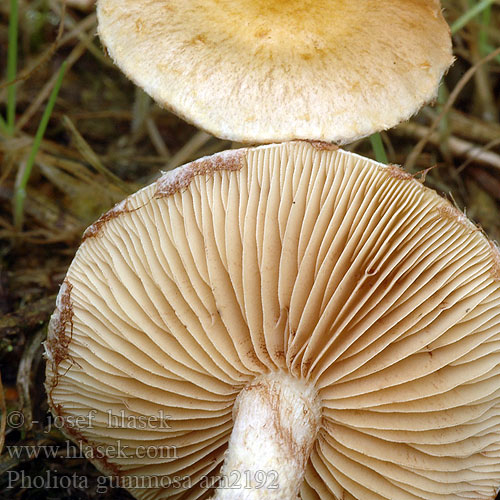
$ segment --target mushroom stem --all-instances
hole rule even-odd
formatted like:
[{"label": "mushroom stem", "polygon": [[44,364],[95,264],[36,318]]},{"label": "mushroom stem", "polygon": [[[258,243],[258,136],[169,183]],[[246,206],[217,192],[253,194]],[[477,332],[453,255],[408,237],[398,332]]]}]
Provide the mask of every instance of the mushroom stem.
[{"label": "mushroom stem", "polygon": [[296,499],[304,476],[305,470],[321,421],[321,410],[319,398],[313,385],[283,373],[272,373],[256,379],[237,396],[234,412],[234,425],[222,471],[222,478],[213,500],[238,499],[244,500],[263,499]]}]

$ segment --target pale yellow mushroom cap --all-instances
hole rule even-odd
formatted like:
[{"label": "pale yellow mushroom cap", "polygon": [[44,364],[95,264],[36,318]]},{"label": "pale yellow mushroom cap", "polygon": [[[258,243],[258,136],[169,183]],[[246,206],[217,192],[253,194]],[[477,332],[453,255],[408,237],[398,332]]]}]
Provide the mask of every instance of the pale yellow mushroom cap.
[{"label": "pale yellow mushroom cap", "polygon": [[[108,474],[119,475],[136,498],[207,498],[223,460],[232,429],[233,405],[239,393],[259,377],[276,372],[291,375],[312,388],[319,398],[321,422],[307,465],[300,493],[303,500],[332,499],[492,500],[500,483],[500,261],[498,249],[451,204],[395,166],[385,166],[351,153],[301,141],[226,152],[185,165],[126,199],[89,228],[64,281],[46,341],[47,389],[53,413],[68,421],[65,433],[94,451],[109,447],[105,458],[93,456],[95,464]],[[69,425],[78,416],[84,418],[76,428]]]},{"label": "pale yellow mushroom cap", "polygon": [[244,142],[269,142],[296,139],[322,140],[345,143],[395,125],[411,116],[425,103],[435,98],[440,79],[452,61],[450,31],[443,18],[439,1],[432,0],[154,0],[98,0],[99,35],[109,54],[126,75],[162,105],[199,127],[219,137]]}]

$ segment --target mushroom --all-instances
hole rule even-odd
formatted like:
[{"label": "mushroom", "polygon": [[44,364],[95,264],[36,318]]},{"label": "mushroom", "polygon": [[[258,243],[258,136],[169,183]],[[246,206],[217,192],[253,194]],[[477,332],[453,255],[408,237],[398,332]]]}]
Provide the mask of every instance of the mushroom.
[{"label": "mushroom", "polygon": [[79,444],[96,466],[138,498],[293,499],[493,499],[500,483],[500,254],[496,246],[455,207],[398,167],[384,165],[322,143],[294,142],[224,152],[198,160],[163,175],[158,181],[127,198],[88,229],[61,288],[45,345],[47,364],[46,387],[51,408],[67,436]]},{"label": "mushroom", "polygon": [[391,127],[410,117],[425,103],[435,98],[439,81],[452,61],[451,37],[438,0],[359,0],[355,2],[332,0],[315,1],[293,0],[284,1],[270,0],[160,0],[150,1],[124,0],[99,0],[97,6],[99,35],[110,56],[129,78],[141,87],[159,103],[195,125],[219,137],[241,142],[260,143],[298,139],[329,141],[345,143]]}]

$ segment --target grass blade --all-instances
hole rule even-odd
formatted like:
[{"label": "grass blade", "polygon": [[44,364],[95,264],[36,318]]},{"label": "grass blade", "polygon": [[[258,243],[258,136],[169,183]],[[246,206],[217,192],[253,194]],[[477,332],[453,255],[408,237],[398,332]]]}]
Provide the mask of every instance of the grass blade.
[{"label": "grass blade", "polygon": [[[449,146],[448,141],[451,134],[449,119],[449,114],[446,112],[442,117],[439,123],[438,128],[440,139],[440,148],[442,152],[445,156],[449,153]],[[437,109],[439,113],[446,104],[449,97],[449,92],[446,85],[443,81],[439,87],[437,103],[438,103]]]},{"label": "grass blade", "polygon": [[370,136],[370,141],[377,161],[381,163],[387,164],[388,162],[387,156],[385,150],[381,137],[380,133],[375,133]]},{"label": "grass blade", "polygon": [[460,30],[471,20],[477,15],[490,6],[495,0],[482,0],[467,11],[454,22],[450,27],[452,36]]},{"label": "grass blade", "polygon": [[65,61],[59,70],[58,77],[53,88],[46,106],[35,136],[31,151],[24,169],[16,184],[15,192],[13,201],[14,207],[14,225],[17,230],[21,230],[23,222],[24,203],[26,196],[26,188],[37,153],[45,132],[60,89],[66,68],[67,63]]},{"label": "grass blade", "polygon": [[[7,68],[7,82],[14,81],[16,77],[17,67],[18,43],[18,0],[11,0],[10,5],[10,12],[8,34],[8,45]],[[7,131],[11,134],[13,133],[15,122],[16,98],[16,84],[11,84],[7,90],[7,110],[6,119]]]},{"label": "grass blade", "polygon": [[8,129],[7,124],[2,116],[0,114],[0,131],[6,134],[10,133],[9,132]]},{"label": "grass blade", "polygon": [[486,55],[489,51],[488,50],[488,28],[491,22],[491,4],[483,12],[481,18],[481,26],[479,34],[479,44],[480,52],[482,56]]}]

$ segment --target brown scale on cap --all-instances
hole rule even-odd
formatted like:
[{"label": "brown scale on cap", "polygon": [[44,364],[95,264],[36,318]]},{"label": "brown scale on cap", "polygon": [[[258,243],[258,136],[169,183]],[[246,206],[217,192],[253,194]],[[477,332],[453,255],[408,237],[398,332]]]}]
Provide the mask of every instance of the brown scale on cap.
[{"label": "brown scale on cap", "polygon": [[208,158],[202,158],[178,169],[168,172],[157,181],[154,198],[161,198],[172,195],[188,187],[194,177],[200,175],[209,175],[219,171],[238,171],[244,166],[245,162],[244,152],[240,150],[234,150],[221,153]]},{"label": "brown scale on cap", "polygon": [[399,166],[395,164],[388,164],[384,169],[389,175],[395,179],[400,180],[415,180],[414,176],[408,172],[407,172]]},{"label": "brown scale on cap", "polygon": [[453,205],[447,200],[444,200],[442,204],[437,208],[439,214],[441,218],[452,220],[456,222],[465,228],[472,232],[481,231],[481,229],[473,224],[462,211]]},{"label": "brown scale on cap", "polygon": [[329,142],[321,141],[304,141],[307,142],[316,149],[322,151],[334,151],[339,149],[339,146],[335,144]]},{"label": "brown scale on cap", "polygon": [[[49,360],[52,364],[53,368],[53,372],[58,374],[52,379],[52,389],[56,386],[59,378],[58,367],[64,360],[72,358],[68,353],[68,349],[72,339],[73,331],[73,318],[74,312],[71,297],[72,284],[66,279],[63,283],[57,301],[56,309],[51,319],[51,328],[52,334],[49,339],[45,342],[45,346]],[[68,324],[70,333],[67,334]]]},{"label": "brown scale on cap", "polygon": [[500,280],[500,248],[495,242],[491,241],[490,242],[491,251],[493,264],[492,270],[492,274],[495,280]]},{"label": "brown scale on cap", "polygon": [[109,221],[116,218],[122,214],[132,212],[127,206],[127,198],[118,203],[112,208],[101,216],[98,220],[88,227],[83,234],[82,238],[82,242],[90,238],[98,237],[99,236],[104,225]]},{"label": "brown scale on cap", "polygon": [[495,280],[500,280],[500,250],[497,244],[489,239],[480,226],[473,223],[461,210],[450,203],[446,199],[444,204],[438,207],[438,212],[441,217],[453,220],[471,232],[471,233],[479,231],[486,237],[489,243],[491,250],[492,263],[491,272],[492,275]]}]

